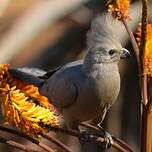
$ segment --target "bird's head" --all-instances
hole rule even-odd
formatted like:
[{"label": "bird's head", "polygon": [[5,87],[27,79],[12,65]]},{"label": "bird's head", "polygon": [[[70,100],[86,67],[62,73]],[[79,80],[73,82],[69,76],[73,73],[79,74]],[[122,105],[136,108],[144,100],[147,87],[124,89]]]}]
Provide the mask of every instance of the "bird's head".
[{"label": "bird's head", "polygon": [[86,57],[90,58],[91,62],[95,63],[117,63],[122,59],[126,58],[130,56],[130,54],[128,50],[122,47],[121,42],[120,44],[119,36],[116,31],[117,26],[115,25],[122,24],[118,22],[120,21],[115,20],[109,13],[103,15],[98,16],[92,21],[90,30],[87,34],[87,45],[88,53]]}]

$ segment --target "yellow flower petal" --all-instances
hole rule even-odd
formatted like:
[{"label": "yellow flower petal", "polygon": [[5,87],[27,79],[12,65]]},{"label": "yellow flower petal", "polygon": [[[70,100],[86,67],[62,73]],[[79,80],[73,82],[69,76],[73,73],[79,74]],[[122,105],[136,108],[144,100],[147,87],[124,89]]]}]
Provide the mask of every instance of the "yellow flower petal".
[{"label": "yellow flower petal", "polygon": [[28,133],[34,134],[38,134],[42,131],[47,131],[46,125],[47,126],[53,126],[60,127],[58,123],[58,121],[61,116],[57,114],[54,107],[50,103],[47,98],[39,94],[38,88],[32,85],[23,82],[14,78],[8,72],[8,65],[0,65],[0,91],[1,103],[3,110],[5,121],[9,123],[9,124],[20,128]]}]

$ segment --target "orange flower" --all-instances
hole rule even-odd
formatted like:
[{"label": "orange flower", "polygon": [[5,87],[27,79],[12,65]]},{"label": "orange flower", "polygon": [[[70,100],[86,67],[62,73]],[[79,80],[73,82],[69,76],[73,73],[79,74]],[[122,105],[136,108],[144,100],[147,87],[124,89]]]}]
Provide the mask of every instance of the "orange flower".
[{"label": "orange flower", "polygon": [[130,1],[131,0],[110,0],[107,2],[108,12],[109,12],[111,13],[113,17],[119,20],[130,19],[129,15]]},{"label": "orange flower", "polygon": [[[147,39],[145,51],[145,66],[147,73],[148,76],[151,77],[152,77],[152,24],[148,24],[147,27]],[[137,29],[136,35],[136,39],[138,43],[138,45],[140,45],[141,33],[141,25],[140,23]]]},{"label": "orange flower", "polygon": [[8,70],[9,66],[5,64],[4,65],[0,65],[0,96],[2,108],[6,123],[10,123],[9,124],[20,128],[28,133],[35,134],[35,135],[41,132],[42,131],[48,131],[49,126],[50,127],[60,127],[59,122],[59,120],[61,116],[57,114],[54,107],[50,103],[47,98],[39,94],[38,88],[32,85],[30,85],[26,83],[16,79],[8,73]]},{"label": "orange flower", "polygon": [[35,103],[43,106],[47,108],[50,108],[52,110],[53,107],[48,100],[48,99],[40,94],[39,93],[38,88],[33,85],[27,83],[20,80],[15,79],[12,75],[8,74],[7,82],[9,83],[11,87],[15,86],[23,92],[28,96],[33,99],[33,103],[34,101]]}]

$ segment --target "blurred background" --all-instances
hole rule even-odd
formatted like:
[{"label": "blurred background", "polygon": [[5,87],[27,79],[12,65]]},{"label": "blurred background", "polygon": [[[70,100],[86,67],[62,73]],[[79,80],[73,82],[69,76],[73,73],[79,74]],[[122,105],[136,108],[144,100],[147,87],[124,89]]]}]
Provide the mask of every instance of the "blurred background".
[{"label": "blurred background", "polygon": [[[24,66],[33,67],[37,67],[45,70],[49,70],[65,63],[83,58],[86,52],[86,33],[90,26],[90,22],[94,16],[99,13],[101,14],[105,12],[106,8],[106,0],[0,0],[0,63],[8,63],[14,67],[20,67]],[[124,63],[120,63],[120,70],[122,81],[120,94],[118,100],[109,111],[102,125],[113,135],[122,139],[133,147],[138,152],[139,140],[140,107],[140,102],[138,80],[138,74],[136,62],[134,54],[128,38],[125,32],[116,27],[116,30],[120,33],[122,42],[126,48],[130,50],[132,57]],[[91,144],[80,145],[77,139],[65,136],[64,139],[65,143],[75,152],[99,152],[104,151],[101,147]],[[140,21],[141,9],[140,0],[134,1],[131,7],[131,13],[132,19],[129,23],[134,32],[137,25]],[[8,146],[0,143],[0,152],[18,152],[20,151]],[[150,0],[149,3],[149,22],[152,18],[152,1]],[[14,138],[14,136],[3,135],[9,139]],[[23,141],[21,142],[30,146],[28,142]],[[116,152],[111,147],[110,152]],[[18,141],[22,141],[19,138],[15,137]],[[99,121],[94,119],[93,123]],[[55,147],[60,152],[62,150]]]}]

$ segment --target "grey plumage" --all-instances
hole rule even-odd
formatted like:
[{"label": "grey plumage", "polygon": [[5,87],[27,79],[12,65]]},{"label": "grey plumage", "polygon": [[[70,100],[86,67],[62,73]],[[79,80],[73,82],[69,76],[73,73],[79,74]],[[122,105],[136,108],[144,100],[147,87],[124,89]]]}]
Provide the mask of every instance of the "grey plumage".
[{"label": "grey plumage", "polygon": [[12,73],[14,77],[15,77],[24,81],[26,81],[33,84],[34,85],[38,87],[41,87],[43,85],[44,81],[44,80],[39,78],[39,76],[45,75],[46,72],[43,70],[42,70],[35,68],[29,68],[25,67],[23,68],[9,69],[10,73]]},{"label": "grey plumage", "polygon": [[[123,49],[120,43],[117,38],[117,34],[112,27],[112,24],[116,22],[109,14],[106,14],[102,16],[98,16],[92,21],[91,28],[87,35],[87,49],[88,51],[84,59],[66,64],[66,65],[48,73],[43,76],[39,76],[37,77],[30,74],[17,69],[10,69],[10,72],[15,76],[19,78],[34,84],[38,86],[41,93],[49,98],[55,106],[57,108],[61,111],[64,117],[67,126],[72,128],[76,128],[79,122],[85,121],[96,118],[97,116],[101,116],[101,121],[103,120],[107,111],[114,102],[119,94],[120,86],[120,77],[118,67],[118,63],[121,58],[125,58],[130,53],[125,49]],[[46,78],[43,81],[42,78]]]},{"label": "grey plumage", "polygon": [[112,18],[112,16],[108,13],[109,14],[97,15],[97,17],[92,21],[91,26],[91,28],[89,32],[87,34],[87,48],[95,48],[99,45],[106,48],[107,48],[109,44],[110,49],[112,44],[113,45],[118,48],[121,47],[120,41],[119,37],[121,36],[117,35],[121,33],[116,33],[119,31],[115,29],[118,25],[118,27],[123,29],[124,27],[120,24],[122,23],[116,20],[117,19]]}]

